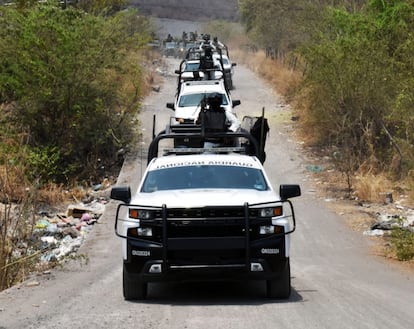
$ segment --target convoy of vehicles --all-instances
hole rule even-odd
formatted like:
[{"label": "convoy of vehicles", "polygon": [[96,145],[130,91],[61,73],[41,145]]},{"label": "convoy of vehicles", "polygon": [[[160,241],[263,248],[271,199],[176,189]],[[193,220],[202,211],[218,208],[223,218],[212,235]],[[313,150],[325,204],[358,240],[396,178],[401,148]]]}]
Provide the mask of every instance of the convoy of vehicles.
[{"label": "convoy of vehicles", "polygon": [[[118,205],[115,222],[115,233],[124,239],[122,243],[123,267],[123,292],[125,300],[146,299],[148,284],[166,281],[243,280],[257,280],[266,281],[268,298],[289,298],[291,290],[290,263],[290,234],[295,231],[296,223],[293,205],[290,199],[301,195],[300,186],[295,184],[273,187],[263,167],[264,134],[268,129],[264,114],[260,117],[248,117],[251,126],[261,124],[259,135],[248,129],[227,130],[228,125],[217,125],[217,120],[226,120],[224,113],[231,112],[240,101],[233,102],[222,78],[207,80],[179,80],[175,102],[166,105],[175,111],[176,122],[167,123],[166,129],[155,135],[148,149],[148,164],[136,192],[128,186],[112,187],[111,198],[123,202]],[[217,103],[217,95],[221,95],[221,104],[213,104],[213,97]],[[189,144],[177,146],[177,141],[184,140]]]}]

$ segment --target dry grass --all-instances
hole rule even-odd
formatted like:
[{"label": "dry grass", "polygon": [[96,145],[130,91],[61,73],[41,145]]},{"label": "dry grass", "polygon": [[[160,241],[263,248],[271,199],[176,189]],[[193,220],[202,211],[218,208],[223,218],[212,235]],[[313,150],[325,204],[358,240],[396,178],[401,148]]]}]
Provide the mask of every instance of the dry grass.
[{"label": "dry grass", "polygon": [[18,165],[13,166],[8,164],[6,161],[9,160],[3,155],[5,165],[4,164],[0,166],[0,181],[1,201],[6,203],[14,201],[23,200],[26,195],[29,188],[28,184],[24,179],[24,168]]},{"label": "dry grass", "polygon": [[141,94],[140,96],[143,97],[147,96],[151,91],[153,86],[160,83],[159,75],[156,72],[157,67],[159,66],[161,61],[161,57],[160,53],[152,50],[146,50],[139,54],[137,59],[141,64],[143,68],[140,88]]},{"label": "dry grass", "polygon": [[356,175],[353,180],[354,184],[353,185],[355,193],[359,200],[372,202],[377,203],[384,203],[386,200],[386,193],[392,193],[393,189],[393,184],[383,175],[379,175],[367,174],[365,175]]},{"label": "dry grass", "polygon": [[277,92],[285,97],[285,99],[289,99],[300,83],[302,74],[300,72],[289,69],[282,62],[266,57],[266,54],[262,50],[255,53],[249,53],[240,50],[232,51],[232,58],[235,58],[237,62],[242,63],[247,66],[259,76],[268,82]]},{"label": "dry grass", "polygon": [[62,185],[55,184],[53,183],[49,183],[41,188],[38,192],[38,196],[37,198],[39,203],[47,204],[52,205],[58,205],[64,203],[69,200],[68,199],[68,194],[66,190],[64,189]]}]

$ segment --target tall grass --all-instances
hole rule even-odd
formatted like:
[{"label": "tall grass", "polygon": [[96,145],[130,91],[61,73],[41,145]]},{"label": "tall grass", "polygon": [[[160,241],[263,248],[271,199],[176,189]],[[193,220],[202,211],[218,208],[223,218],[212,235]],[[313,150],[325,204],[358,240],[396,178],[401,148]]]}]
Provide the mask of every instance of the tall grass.
[{"label": "tall grass", "polygon": [[30,238],[33,233],[35,217],[36,195],[37,190],[35,186],[27,184],[24,180],[24,174],[25,169],[18,165],[10,166],[10,159],[3,155],[0,170],[0,272],[0,290],[7,288],[24,279],[34,268],[38,254],[34,253],[30,242]]},{"label": "tall grass", "polygon": [[248,67],[259,76],[270,84],[274,90],[284,97],[286,101],[289,101],[298,87],[301,80],[302,73],[298,71],[289,68],[282,62],[278,60],[274,60],[266,56],[265,52],[261,51],[255,52],[248,52],[241,50],[232,51],[232,58]]}]

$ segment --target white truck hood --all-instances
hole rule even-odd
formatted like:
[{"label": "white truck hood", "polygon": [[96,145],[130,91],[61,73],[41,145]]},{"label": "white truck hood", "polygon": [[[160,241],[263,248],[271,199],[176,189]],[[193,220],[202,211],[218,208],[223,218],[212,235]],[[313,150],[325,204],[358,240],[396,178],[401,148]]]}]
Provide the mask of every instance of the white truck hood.
[{"label": "white truck hood", "polygon": [[198,106],[189,106],[185,107],[179,107],[175,109],[175,116],[176,118],[187,119],[191,119],[195,120],[198,113]]},{"label": "white truck hood", "polygon": [[279,195],[273,191],[261,191],[242,189],[235,190],[231,189],[188,189],[186,190],[173,190],[148,193],[138,193],[131,199],[131,204],[135,204],[151,206],[161,206],[164,204],[170,208],[192,208],[208,206],[240,206],[247,202],[250,204],[275,201],[279,201],[280,199]]}]

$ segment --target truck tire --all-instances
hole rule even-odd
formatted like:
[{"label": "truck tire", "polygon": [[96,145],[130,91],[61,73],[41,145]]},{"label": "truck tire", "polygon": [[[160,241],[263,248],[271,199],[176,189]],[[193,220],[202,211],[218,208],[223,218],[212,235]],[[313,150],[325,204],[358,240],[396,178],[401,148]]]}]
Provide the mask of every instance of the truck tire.
[{"label": "truck tire", "polygon": [[274,299],[286,299],[290,297],[291,291],[290,265],[289,259],[287,261],[278,278],[271,280],[267,280],[267,297]]},{"label": "truck tire", "polygon": [[143,282],[142,281],[142,280],[136,278],[136,276],[132,276],[128,271],[124,264],[123,271],[123,291],[124,299],[127,300],[142,300],[146,298],[147,294],[147,283]]},{"label": "truck tire", "polygon": [[227,86],[229,90],[233,90],[234,89],[233,82],[231,77],[228,77],[226,82],[227,84]]}]

